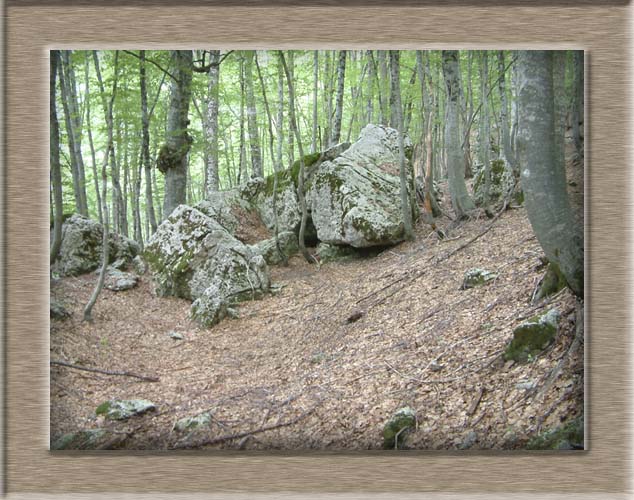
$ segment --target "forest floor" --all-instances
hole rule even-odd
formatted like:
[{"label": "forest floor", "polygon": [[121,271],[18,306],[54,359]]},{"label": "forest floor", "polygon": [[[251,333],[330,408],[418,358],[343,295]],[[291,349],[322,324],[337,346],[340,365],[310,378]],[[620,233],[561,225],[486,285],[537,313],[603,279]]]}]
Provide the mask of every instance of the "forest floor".
[{"label": "forest floor", "polygon": [[[416,411],[417,425],[403,446],[412,449],[520,449],[541,430],[555,427],[583,413],[583,343],[575,343],[577,302],[568,289],[536,304],[530,301],[544,271],[541,250],[523,208],[511,208],[495,220],[477,217],[450,230],[444,240],[420,221],[414,239],[362,260],[323,264],[320,269],[295,256],[288,267],[271,267],[272,283],[284,285],[280,293],[240,305],[238,319],[227,319],[208,330],[189,320],[189,301],[154,296],[149,275],[142,276],[138,287],[121,293],[104,289],[95,308],[93,324],[81,322],[82,312],[97,279],[95,274],[64,278],[52,284],[51,294],[65,304],[73,316],[65,320],[51,320],[51,359],[107,370],[128,371],[159,378],[158,383],[82,371],[51,365],[51,441],[72,430],[105,427],[125,437],[118,446],[129,449],[211,448],[303,450],[309,449],[358,450],[382,448],[382,427],[395,411],[407,405]],[[528,364],[505,363],[501,354],[521,321],[556,306],[562,315],[556,342]],[[105,421],[94,412],[103,401],[114,399],[144,398],[156,403],[157,410],[122,422]],[[204,412],[212,413],[211,426],[187,435],[172,430],[176,420]],[[461,290],[465,270],[476,267],[500,273],[497,279],[481,287]],[[451,220],[441,218],[438,226],[450,228]],[[169,332],[180,332],[184,340],[171,339]]]}]

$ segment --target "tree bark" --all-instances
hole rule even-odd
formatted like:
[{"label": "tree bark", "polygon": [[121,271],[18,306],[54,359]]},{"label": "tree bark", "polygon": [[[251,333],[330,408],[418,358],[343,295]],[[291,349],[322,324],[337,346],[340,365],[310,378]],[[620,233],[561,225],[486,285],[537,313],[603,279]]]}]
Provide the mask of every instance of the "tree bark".
[{"label": "tree bark", "polygon": [[506,86],[506,77],[505,72],[506,68],[505,64],[504,51],[498,51],[498,70],[500,74],[498,81],[498,85],[500,96],[500,118],[502,130],[502,145],[503,157],[511,166],[513,170],[515,170],[514,161],[513,153],[512,155],[509,121],[509,110]]},{"label": "tree bark", "polygon": [[252,177],[263,177],[262,158],[260,147],[257,119],[257,111],[255,101],[253,86],[253,61],[255,53],[254,50],[245,51],[245,80],[247,109],[248,129],[252,168]]},{"label": "tree bark", "polygon": [[578,296],[583,297],[584,283],[583,227],[575,221],[569,201],[564,167],[559,160],[556,149],[553,86],[553,51],[522,51],[519,56],[518,65],[519,89],[519,109],[521,114],[518,132],[518,149],[520,162],[522,166],[521,181],[525,197],[526,209],[533,229],[549,261],[557,265],[563,274],[569,286]]},{"label": "tree bark", "polygon": [[276,154],[277,164],[282,168],[283,162],[284,127],[284,69],[280,58],[278,58],[277,67],[277,112],[276,129],[277,135]]},{"label": "tree bark", "polygon": [[217,191],[219,187],[218,154],[218,120],[219,102],[220,50],[210,50],[210,61],[211,65],[208,76],[208,97],[205,130],[207,163],[205,179],[206,183],[204,191],[206,195],[212,191]]},{"label": "tree bark", "polygon": [[574,95],[572,113],[572,123],[573,141],[575,148],[576,158],[583,158],[584,154],[583,147],[583,140],[580,125],[584,120],[583,112],[584,102],[584,51],[577,50],[573,52],[574,88]]},{"label": "tree bark", "polygon": [[332,133],[329,146],[336,144],[340,141],[341,128],[343,109],[343,103],[346,60],[346,51],[343,50],[339,52],[337,71],[337,91],[335,103],[335,113]]},{"label": "tree bark", "polygon": [[307,210],[304,189],[304,177],[305,173],[304,156],[303,148],[299,131],[298,125],[295,118],[295,108],[294,110],[295,101],[294,88],[290,71],[286,63],[283,52],[279,51],[279,56],[285,72],[287,81],[289,97],[289,107],[290,123],[296,138],[300,156],[299,160],[300,166],[298,178],[298,185],[297,189],[298,199],[302,214],[300,225],[298,241],[300,250],[302,254],[307,262],[314,262],[314,259],[305,247],[305,231],[307,219]]},{"label": "tree bark", "polygon": [[[101,174],[102,176],[102,198],[104,219],[102,245],[102,262],[98,280],[96,285],[90,298],[84,309],[83,320],[88,322],[92,322],[92,310],[103,287],[107,270],[109,259],[109,216],[107,200],[107,166],[109,159],[113,157],[112,153],[113,149],[113,107],[117,91],[118,73],[118,58],[119,52],[115,50],[114,67],[114,77],[112,90],[109,103],[104,111],[107,128],[107,145],[102,164]],[[100,87],[103,88],[103,83],[100,72],[97,71]],[[92,51],[98,69],[98,59],[96,51]],[[105,94],[102,94],[104,103],[107,102]]]},{"label": "tree bark", "polygon": [[366,54],[368,69],[369,67],[369,73],[366,99],[367,97],[366,112],[366,123],[373,123],[374,115],[374,88],[376,77],[376,68],[372,50],[367,50]]},{"label": "tree bark", "polygon": [[312,134],[311,153],[315,153],[317,151],[318,129],[318,95],[319,73],[319,53],[316,49],[313,54],[313,97]]},{"label": "tree bark", "polygon": [[59,150],[60,150],[59,125],[57,116],[56,95],[56,76],[58,71],[59,59],[59,52],[53,49],[50,53],[50,162],[51,176],[54,204],[54,218],[53,233],[50,251],[50,263],[53,264],[57,258],[61,245],[62,234],[63,204],[62,181]]},{"label": "tree bark", "polygon": [[193,61],[193,55],[191,50],[177,50],[172,52],[172,64],[177,80],[172,82],[167,124],[167,134],[166,141],[159,152],[158,167],[165,177],[165,191],[163,209],[163,217],[167,218],[178,205],[186,203],[187,195],[187,183],[188,155],[192,140],[187,131],[189,123],[188,114],[191,97],[191,88]]},{"label": "tree bark", "polygon": [[94,182],[95,193],[98,212],[99,223],[103,224],[103,217],[101,197],[99,185],[96,156],[91,125],[91,101],[89,75],[89,53],[86,51],[85,70],[85,91],[86,129],[91,155],[91,164]]},{"label": "tree bark", "polygon": [[150,153],[149,116],[147,102],[146,69],[145,71],[145,50],[140,51],[139,75],[140,79],[141,111],[142,127],[141,148],[142,162],[145,174],[145,194],[146,214],[151,230],[151,234],[155,233],[157,229],[157,221],[154,206],[152,188],[152,178]]},{"label": "tree bark", "polygon": [[411,240],[413,236],[412,209],[407,186],[409,177],[405,155],[403,124],[403,114],[401,102],[400,87],[399,50],[391,50],[389,54],[390,56],[391,80],[391,91],[393,96],[392,103],[392,115],[396,117],[396,122],[398,133],[399,155],[399,170],[400,186],[401,208],[403,219],[404,234],[406,239]]},{"label": "tree bark", "polygon": [[445,145],[450,193],[455,214],[458,219],[466,217],[469,212],[476,208],[467,190],[464,177],[464,164],[461,146],[461,139],[458,124],[459,90],[458,74],[459,68],[459,51],[442,51],[442,64],[446,87],[447,99],[446,103],[447,111],[447,117],[445,131]]},{"label": "tree bark", "polygon": [[489,204],[491,181],[491,175],[490,152],[491,148],[490,139],[490,126],[489,122],[490,118],[489,104],[488,63],[488,52],[485,50],[481,52],[481,92],[482,106],[480,124],[480,147],[484,181],[483,198],[482,203],[486,208]]}]

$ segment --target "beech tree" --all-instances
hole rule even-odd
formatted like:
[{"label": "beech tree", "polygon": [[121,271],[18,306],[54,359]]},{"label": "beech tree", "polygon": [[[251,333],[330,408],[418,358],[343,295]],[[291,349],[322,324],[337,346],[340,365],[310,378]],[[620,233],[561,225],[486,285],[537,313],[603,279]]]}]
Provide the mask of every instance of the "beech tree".
[{"label": "beech tree", "polygon": [[553,51],[521,51],[518,58],[519,108],[520,116],[518,134],[518,149],[521,168],[521,181],[525,196],[526,209],[533,229],[550,263],[557,266],[565,278],[570,288],[579,296],[583,296],[584,275],[583,228],[575,220],[569,201],[564,167],[557,152],[553,85]]},{"label": "beech tree", "polygon": [[50,260],[51,264],[56,260],[61,246],[62,232],[63,206],[62,180],[59,150],[60,149],[59,128],[56,105],[56,79],[59,62],[59,52],[53,49],[50,54],[50,158],[51,180],[54,204],[54,211],[53,232],[50,251]]},{"label": "beech tree", "polygon": [[469,212],[476,208],[467,190],[464,177],[464,164],[461,143],[462,142],[458,125],[459,97],[459,82],[458,78],[459,66],[459,51],[445,50],[442,53],[442,64],[445,81],[447,98],[446,104],[447,108],[445,131],[445,146],[450,194],[454,211],[458,220],[466,217]]}]

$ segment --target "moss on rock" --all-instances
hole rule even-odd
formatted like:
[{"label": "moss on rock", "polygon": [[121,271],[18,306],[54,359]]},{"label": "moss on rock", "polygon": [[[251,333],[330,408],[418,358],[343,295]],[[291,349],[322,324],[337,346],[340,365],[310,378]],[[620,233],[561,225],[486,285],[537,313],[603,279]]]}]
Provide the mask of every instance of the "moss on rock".
[{"label": "moss on rock", "polygon": [[527,362],[540,353],[550,345],[556,337],[560,315],[558,309],[552,309],[542,315],[537,315],[516,327],[513,333],[513,338],[507,347],[504,353],[505,360],[513,360],[517,362]]},{"label": "moss on rock", "polygon": [[383,436],[384,440],[383,447],[386,449],[396,449],[402,446],[405,439],[406,433],[410,430],[415,428],[416,424],[416,418],[415,411],[409,407],[403,407],[395,412],[395,413],[385,425],[383,431]]}]

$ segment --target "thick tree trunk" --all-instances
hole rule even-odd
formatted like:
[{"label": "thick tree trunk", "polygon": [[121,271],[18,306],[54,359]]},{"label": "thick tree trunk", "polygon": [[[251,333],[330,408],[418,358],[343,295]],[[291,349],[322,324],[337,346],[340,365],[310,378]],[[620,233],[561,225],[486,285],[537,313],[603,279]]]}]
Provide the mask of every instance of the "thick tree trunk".
[{"label": "thick tree trunk", "polygon": [[[145,50],[140,50],[140,63],[139,67],[141,102],[141,113],[142,125],[141,148],[142,162],[145,174],[145,194],[146,216],[151,230],[151,234],[155,234],[157,227],[157,221],[154,206],[152,187],[152,168],[150,156],[149,116],[147,102],[147,92],[145,66]],[[151,235],[147,234],[148,238]]]},{"label": "thick tree trunk", "polygon": [[566,70],[566,51],[561,50],[553,51],[553,82],[554,104],[555,128],[555,145],[558,164],[565,165],[565,145],[566,123],[567,100],[565,80]]},{"label": "thick tree trunk", "polygon": [[172,65],[174,74],[177,80],[172,82],[167,124],[167,135],[165,144],[160,149],[157,168],[165,175],[165,191],[163,209],[163,217],[167,218],[178,205],[186,203],[187,195],[187,183],[188,155],[192,140],[187,131],[189,123],[188,114],[191,97],[191,90],[193,55],[191,50],[177,50],[172,52]]},{"label": "thick tree trunk", "polygon": [[211,65],[208,76],[208,97],[205,130],[206,140],[206,153],[207,159],[205,179],[206,183],[204,191],[207,194],[212,191],[217,191],[219,187],[218,154],[218,120],[219,102],[220,50],[210,50],[210,61]]},{"label": "thick tree trunk", "polygon": [[572,123],[573,141],[577,158],[583,158],[584,154],[583,147],[583,139],[580,126],[584,119],[583,111],[584,105],[584,51],[573,51],[574,88],[574,93],[572,113]]},{"label": "thick tree trunk", "polygon": [[461,139],[458,124],[459,90],[458,71],[459,73],[458,51],[442,51],[442,63],[445,80],[447,97],[446,105],[447,109],[447,117],[445,131],[445,145],[450,193],[455,214],[458,219],[466,217],[469,212],[476,208],[467,190],[464,177],[464,161],[461,145]]},{"label": "thick tree trunk", "polygon": [[56,104],[56,78],[59,62],[59,52],[53,49],[50,53],[50,161],[51,177],[54,205],[54,218],[53,233],[50,250],[50,263],[53,264],[57,258],[61,246],[62,232],[63,206],[62,179],[60,163],[60,151],[59,127]]},{"label": "thick tree trunk", "polygon": [[340,140],[343,109],[344,83],[345,81],[346,51],[342,49],[339,53],[337,72],[337,91],[335,103],[335,113],[332,133],[329,145],[337,144]]},{"label": "thick tree trunk", "polygon": [[557,265],[564,275],[569,286],[578,296],[583,297],[584,283],[583,227],[576,223],[569,203],[564,166],[560,162],[555,143],[555,125],[552,71],[553,67],[553,51],[521,51],[518,62],[519,84],[519,107],[521,115],[518,133],[518,147],[520,162],[522,166],[521,181],[525,197],[526,208],[532,227],[549,261]]},{"label": "thick tree trunk", "polygon": [[255,101],[253,86],[253,62],[255,51],[250,50],[245,52],[245,81],[246,91],[247,111],[249,142],[250,146],[252,169],[252,177],[263,177],[262,158],[260,147],[257,118],[257,111]]},{"label": "thick tree trunk", "polygon": [[403,219],[404,234],[405,238],[409,240],[413,238],[413,233],[412,210],[408,192],[408,179],[409,175],[407,167],[407,161],[405,157],[403,114],[401,102],[400,85],[399,50],[390,51],[391,85],[391,91],[393,96],[392,105],[392,115],[396,117],[396,123],[398,132],[399,154],[399,170],[400,186],[401,208]]}]

